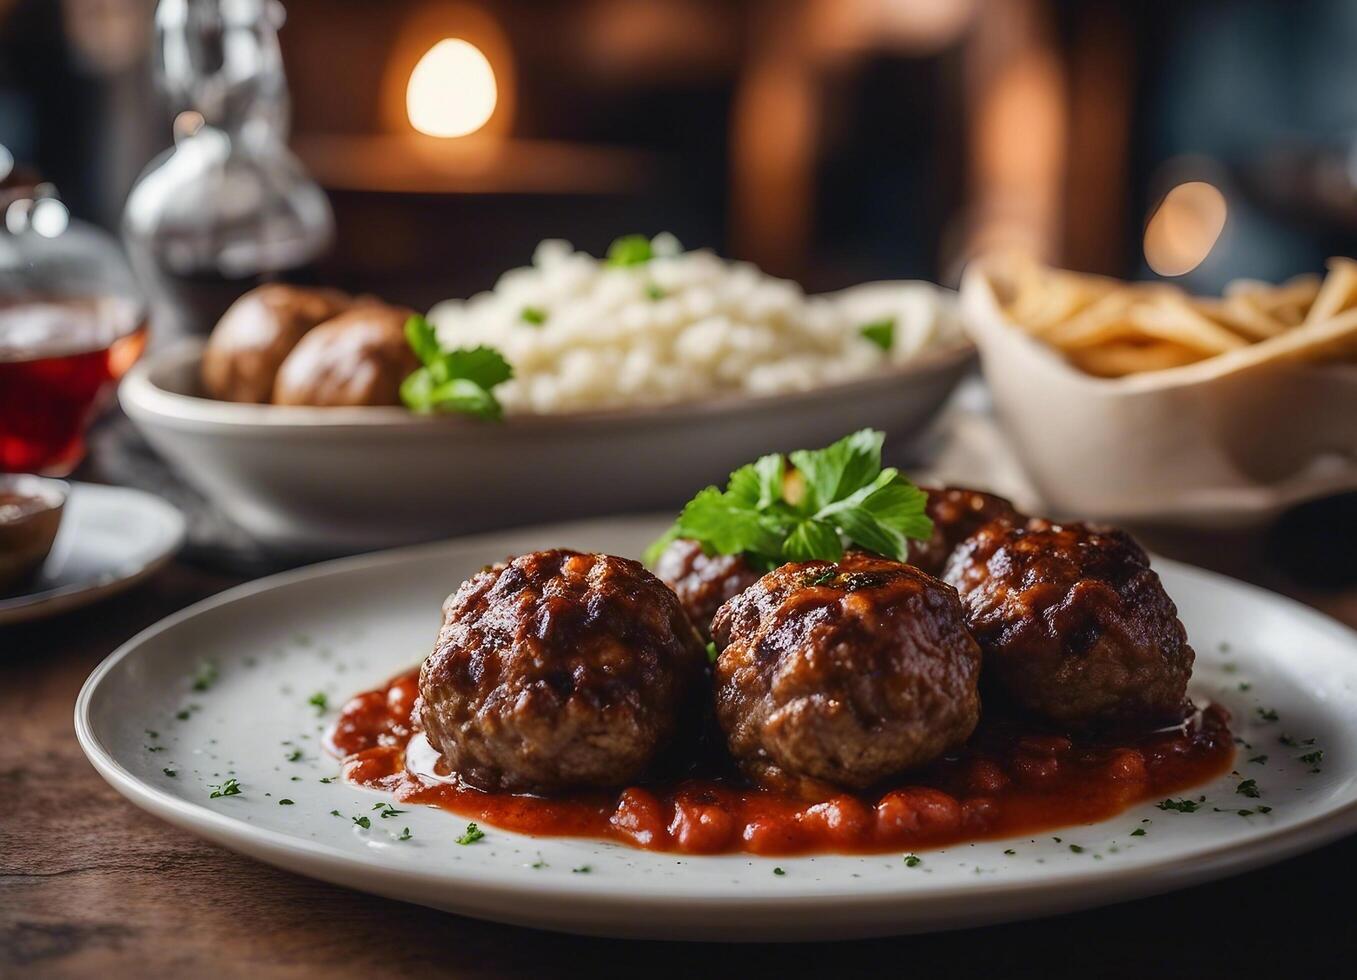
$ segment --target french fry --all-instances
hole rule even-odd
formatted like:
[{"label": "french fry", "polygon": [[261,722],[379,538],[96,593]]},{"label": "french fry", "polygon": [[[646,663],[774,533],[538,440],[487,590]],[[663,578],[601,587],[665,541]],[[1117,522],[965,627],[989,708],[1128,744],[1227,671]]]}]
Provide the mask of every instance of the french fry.
[{"label": "french fry", "polygon": [[1333,258],[1328,263],[1329,271],[1302,324],[1306,326],[1333,318],[1357,302],[1357,263],[1350,259]]},{"label": "french fry", "polygon": [[1182,366],[1202,359],[1199,352],[1175,343],[1161,341],[1152,343],[1113,342],[1096,347],[1072,352],[1068,355],[1071,362],[1086,372],[1103,377],[1116,377]]}]

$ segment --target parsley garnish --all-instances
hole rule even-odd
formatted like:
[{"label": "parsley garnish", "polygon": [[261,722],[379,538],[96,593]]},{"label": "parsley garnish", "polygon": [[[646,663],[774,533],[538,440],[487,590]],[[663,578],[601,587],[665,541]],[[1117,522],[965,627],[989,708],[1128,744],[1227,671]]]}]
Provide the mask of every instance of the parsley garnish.
[{"label": "parsley garnish", "polygon": [[654,251],[651,240],[639,233],[620,237],[612,242],[607,253],[607,265],[625,268],[643,264],[654,258]]},{"label": "parsley garnish", "polygon": [[182,709],[177,712],[175,717],[179,720],[188,720],[190,717],[190,711],[187,709]]},{"label": "parsley garnish", "polygon": [[1262,796],[1255,779],[1246,779],[1239,783],[1236,789],[1236,793],[1252,798],[1257,798]]},{"label": "parsley garnish", "polygon": [[236,778],[229,778],[219,785],[215,786],[209,786],[210,792],[209,798],[213,799],[221,797],[240,795],[242,791],[241,787]]},{"label": "parsley garnish", "polygon": [[[745,554],[761,566],[772,567],[791,561],[840,560],[847,542],[900,561],[907,557],[907,539],[928,539],[933,523],[924,513],[928,495],[907,481],[895,468],[881,468],[883,433],[865,428],[821,450],[792,452],[787,460],[772,453],[731,473],[725,492],[712,485],[699,492],[685,507],[670,530],[647,550],[646,559],[652,564],[671,541],[679,537],[697,540],[709,554]],[[784,488],[788,459],[805,487],[790,500]]]},{"label": "parsley garnish", "polygon": [[287,761],[294,762],[301,761],[303,758],[303,752],[299,747],[291,751],[286,757]]},{"label": "parsley garnish", "polygon": [[330,812],[331,815],[338,817],[343,817],[340,811],[336,809],[332,809]]},{"label": "parsley garnish", "polygon": [[583,865],[572,869],[572,873],[590,873],[592,869],[590,865]]},{"label": "parsley garnish", "polygon": [[869,322],[859,327],[858,331],[861,336],[879,347],[884,351],[889,351],[893,347],[895,323],[894,318],[885,318],[880,320]]},{"label": "parsley garnish", "polygon": [[168,777],[173,778],[177,776],[177,770],[167,767],[162,769],[162,772]]},{"label": "parsley garnish", "polygon": [[492,392],[494,387],[512,377],[512,367],[497,350],[484,346],[468,349],[445,350],[440,344],[433,328],[424,317],[417,314],[410,317],[405,324],[406,339],[422,365],[402,382],[400,392],[402,403],[416,413],[457,412],[483,419],[496,420],[502,417],[502,407]]},{"label": "parsley garnish", "polygon": [[1278,742],[1284,746],[1289,747],[1295,747],[1299,744],[1294,737],[1284,733],[1278,737]]},{"label": "parsley garnish", "polygon": [[529,324],[535,326],[540,326],[546,322],[548,315],[546,311],[540,307],[526,306],[520,311],[520,319]]},{"label": "parsley garnish", "polygon": [[653,301],[658,301],[664,298],[666,294],[662,288],[651,282],[646,288],[646,294],[649,299]]},{"label": "parsley garnish", "polygon": [[1016,850],[1012,849],[1005,849],[1003,853],[1008,856],[1012,856],[1016,855]]},{"label": "parsley garnish", "polygon": [[1324,754],[1322,750],[1316,750],[1299,756],[1299,761],[1312,766],[1316,765],[1322,761]]},{"label": "parsley garnish", "polygon": [[319,691],[310,696],[307,703],[317,708],[317,716],[323,715],[328,708],[328,697],[324,692]]},{"label": "parsley garnish", "polygon": [[475,822],[469,822],[463,835],[456,838],[456,843],[462,845],[469,845],[481,840],[486,836],[484,832],[480,830]]},{"label": "parsley garnish", "polygon": [[916,867],[922,863],[922,859],[914,854],[909,854],[904,857],[904,862],[906,866],[911,868]]},{"label": "parsley garnish", "polygon": [[1264,722],[1275,722],[1280,719],[1278,714],[1274,709],[1258,707],[1257,713]]},{"label": "parsley garnish", "polygon": [[776,876],[785,876],[786,872],[781,866],[773,868],[772,873]]},{"label": "parsley garnish", "polygon": [[207,661],[202,661],[197,665],[191,685],[191,689],[199,692],[208,690],[218,678],[218,669],[214,663]]},{"label": "parsley garnish", "polygon": [[1143,827],[1132,830],[1129,836],[1145,836],[1147,832]]},{"label": "parsley garnish", "polygon": [[706,645],[706,651],[709,662],[714,664],[718,658],[719,654],[714,642],[710,641]]},{"label": "parsley garnish", "polygon": [[384,819],[407,812],[408,811],[396,809],[389,803],[378,803],[373,805],[372,809],[381,811],[379,816]]},{"label": "parsley garnish", "polygon": [[1080,845],[1072,843],[1068,845],[1071,852],[1078,854],[1083,853],[1085,849]]},{"label": "parsley garnish", "polygon": [[1272,811],[1272,807],[1264,805],[1260,805],[1256,807],[1256,812],[1263,814],[1267,814]]},{"label": "parsley garnish", "polygon": [[361,816],[351,818],[353,823],[365,830],[370,829],[371,824],[368,816],[363,815]]},{"label": "parsley garnish", "polygon": [[411,839],[413,835],[408,827],[405,827],[396,839],[400,841],[403,841]]},{"label": "parsley garnish", "polygon": [[332,782],[334,777],[320,777],[319,782],[324,784],[328,784]]},{"label": "parsley garnish", "polygon": [[1261,754],[1248,759],[1248,763],[1261,764],[1266,764],[1268,757],[1266,754]]},{"label": "parsley garnish", "polygon": [[294,801],[287,798],[283,798],[278,801],[279,805],[295,805]]},{"label": "parsley garnish", "polygon": [[1195,812],[1200,808],[1200,804],[1195,801],[1187,799],[1180,799],[1176,800],[1166,799],[1155,805],[1160,809],[1166,811],[1174,811],[1182,813],[1191,813]]}]

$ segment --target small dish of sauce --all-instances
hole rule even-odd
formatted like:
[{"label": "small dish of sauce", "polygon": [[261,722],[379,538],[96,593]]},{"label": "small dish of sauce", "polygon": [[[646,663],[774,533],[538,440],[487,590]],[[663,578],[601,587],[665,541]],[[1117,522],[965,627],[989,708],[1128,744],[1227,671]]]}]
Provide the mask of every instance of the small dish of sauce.
[{"label": "small dish of sauce", "polygon": [[22,588],[24,582],[40,568],[50,551],[58,531],[69,488],[61,481],[21,474],[17,475],[0,475],[0,595]]}]

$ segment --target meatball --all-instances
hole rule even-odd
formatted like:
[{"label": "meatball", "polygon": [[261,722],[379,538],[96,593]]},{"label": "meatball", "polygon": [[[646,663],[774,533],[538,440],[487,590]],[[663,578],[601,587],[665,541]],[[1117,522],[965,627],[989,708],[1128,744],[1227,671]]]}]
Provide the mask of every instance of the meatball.
[{"label": "meatball", "polygon": [[735,760],[754,780],[781,788],[816,781],[858,788],[933,760],[967,740],[979,720],[980,650],[964,626],[962,609],[954,591],[915,567],[864,553],[851,553],[837,563],[815,561],[783,565],[720,608],[711,627],[720,654],[715,669],[717,715]]},{"label": "meatball", "polygon": [[575,787],[617,786],[638,777],[679,728],[681,707],[706,668],[704,647],[672,592],[637,562],[607,555],[552,550],[528,554],[484,569],[464,583],[444,604],[444,623],[433,651],[422,666],[416,710],[431,743],[466,783],[486,789],[547,793]]},{"label": "meatball", "polygon": [[404,326],[413,311],[368,301],[312,329],[298,343],[279,368],[273,394],[275,404],[327,406],[400,405],[400,384],[420,365],[404,334]]},{"label": "meatball", "polygon": [[957,487],[938,488],[923,488],[928,495],[926,512],[933,522],[933,533],[927,542],[910,542],[908,561],[931,575],[940,576],[950,555],[960,543],[986,524],[994,520],[1020,522],[1024,519],[1007,499],[976,490]]},{"label": "meatball", "polygon": [[1002,521],[988,524],[954,551],[943,577],[960,593],[969,625],[984,653],[984,687],[1013,705],[1057,725],[1077,727],[1170,723],[1184,718],[1187,686],[1195,657],[1175,608],[1141,547],[1123,531],[1074,523],[1062,525],[1034,519],[1019,527]]},{"label": "meatball", "polygon": [[760,579],[760,574],[743,555],[706,555],[699,543],[690,539],[677,539],[666,548],[656,564],[655,574],[675,592],[692,622],[705,641],[710,639],[711,622],[720,606]]},{"label": "meatball", "polygon": [[336,290],[301,288],[271,283],[242,294],[227,310],[215,327],[204,350],[201,372],[204,389],[211,397],[227,401],[265,403],[271,400],[279,367],[306,333],[319,324],[336,316],[351,305],[352,298]]}]

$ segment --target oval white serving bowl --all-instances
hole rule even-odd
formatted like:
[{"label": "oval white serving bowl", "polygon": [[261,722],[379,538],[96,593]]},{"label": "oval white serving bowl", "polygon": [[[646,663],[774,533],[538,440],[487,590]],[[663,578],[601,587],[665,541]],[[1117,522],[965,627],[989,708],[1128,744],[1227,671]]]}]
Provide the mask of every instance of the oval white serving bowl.
[{"label": "oval white serving bowl", "polygon": [[1093,377],[1068,364],[1061,355],[1010,323],[1001,310],[991,276],[983,263],[974,263],[962,278],[961,307],[965,327],[977,346],[998,415],[1037,490],[1052,511],[1105,520],[1228,528],[1255,525],[1302,501],[1357,488],[1357,365],[1301,363],[1259,359],[1257,350],[1246,349],[1177,368],[1112,379]]},{"label": "oval white serving bowl", "polygon": [[456,417],[420,417],[399,408],[320,408],[226,403],[198,396],[199,344],[188,344],[150,355],[129,372],[118,391],[122,406],[153,446],[192,484],[260,542],[277,550],[316,554],[356,551],[541,520],[679,506],[702,486],[723,481],[731,469],[764,453],[820,446],[866,425],[888,433],[888,450],[898,450],[927,425],[970,365],[974,349],[968,344],[927,352],[911,363],[853,383],[780,397],[735,399],[623,411],[511,417],[497,424]]}]

